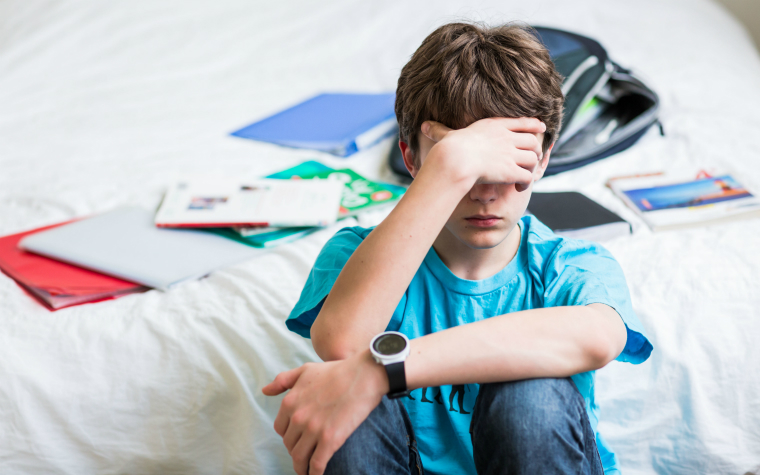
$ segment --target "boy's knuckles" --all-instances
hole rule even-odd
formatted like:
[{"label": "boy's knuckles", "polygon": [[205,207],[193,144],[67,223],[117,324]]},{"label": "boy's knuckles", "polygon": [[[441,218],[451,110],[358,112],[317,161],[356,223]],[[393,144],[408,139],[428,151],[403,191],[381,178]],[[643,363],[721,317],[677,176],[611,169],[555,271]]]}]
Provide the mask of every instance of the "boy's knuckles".
[{"label": "boy's knuckles", "polygon": [[281,403],[281,408],[287,411],[288,411],[292,410],[295,406],[296,402],[294,393],[288,393],[283,399]]},{"label": "boy's knuckles", "polygon": [[325,444],[328,446],[332,445],[336,439],[337,433],[334,429],[327,428],[323,428],[320,432],[318,438],[321,444]]},{"label": "boy's knuckles", "polygon": [[307,424],[308,418],[307,414],[303,411],[296,411],[291,418],[291,424],[297,427],[304,427],[305,424]]},{"label": "boy's knuckles", "polygon": [[319,434],[321,431],[322,426],[321,422],[317,419],[311,418],[306,425],[306,429],[309,433],[314,434]]}]

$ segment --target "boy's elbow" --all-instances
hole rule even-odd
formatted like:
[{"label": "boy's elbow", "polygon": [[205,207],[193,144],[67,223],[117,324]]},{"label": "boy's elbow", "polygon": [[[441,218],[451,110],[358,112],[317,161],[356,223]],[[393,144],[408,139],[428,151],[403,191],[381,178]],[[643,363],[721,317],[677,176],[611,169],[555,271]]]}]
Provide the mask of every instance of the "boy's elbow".
[{"label": "boy's elbow", "polygon": [[618,357],[622,352],[625,346],[627,339],[627,331],[625,325],[620,317],[615,310],[605,305],[602,309],[598,308],[593,308],[601,318],[596,327],[593,338],[589,340],[590,345],[586,349],[586,353],[589,360],[589,365],[594,369],[600,369]]},{"label": "boy's elbow", "polygon": [[333,361],[347,359],[358,351],[340,338],[329,337],[317,328],[313,326],[311,330],[311,336],[313,348],[319,357],[324,361]]},{"label": "boy's elbow", "polygon": [[609,339],[607,334],[599,336],[594,343],[587,350],[588,364],[592,370],[600,369],[605,366],[618,357],[622,350],[622,348],[618,346],[616,342]]}]

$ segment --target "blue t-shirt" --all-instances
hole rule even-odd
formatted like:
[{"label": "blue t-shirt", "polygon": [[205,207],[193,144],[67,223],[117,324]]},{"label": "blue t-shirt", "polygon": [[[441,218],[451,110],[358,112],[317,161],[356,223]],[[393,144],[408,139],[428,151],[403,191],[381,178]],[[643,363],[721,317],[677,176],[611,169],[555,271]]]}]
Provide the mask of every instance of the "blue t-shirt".
[{"label": "blue t-shirt", "polygon": [[[402,332],[411,339],[453,327],[508,313],[537,308],[603,303],[615,309],[627,327],[627,344],[617,360],[637,364],[647,360],[653,348],[645,336],[643,328],[633,311],[624,275],[619,265],[607,250],[595,243],[559,237],[533,216],[525,216],[519,221],[521,240],[517,254],[505,268],[491,278],[475,281],[461,279],[451,272],[431,247],[394,312],[387,329]],[[403,400],[412,422],[425,472],[429,474],[476,474],[469,428],[479,384],[416,389]],[[311,326],[344,265],[372,229],[354,227],[341,230],[327,242],[319,255],[298,301],[286,322],[291,330],[309,339]],[[606,475],[619,473],[616,457],[597,432],[599,411],[594,394],[595,371],[571,376],[584,400]]]}]

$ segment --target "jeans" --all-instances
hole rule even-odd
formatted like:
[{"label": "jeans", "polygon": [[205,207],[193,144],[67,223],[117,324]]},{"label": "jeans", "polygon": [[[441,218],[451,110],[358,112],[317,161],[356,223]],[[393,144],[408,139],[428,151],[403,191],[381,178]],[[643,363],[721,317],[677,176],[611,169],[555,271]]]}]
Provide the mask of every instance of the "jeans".
[{"label": "jeans", "polygon": [[[474,449],[474,460],[478,474],[578,474],[603,475],[603,470],[583,399],[572,381],[567,379],[537,379],[481,385],[473,412],[470,430]],[[413,428],[402,402],[384,397],[381,403],[347,440],[328,463],[326,474],[420,475],[424,473],[417,449]]]}]

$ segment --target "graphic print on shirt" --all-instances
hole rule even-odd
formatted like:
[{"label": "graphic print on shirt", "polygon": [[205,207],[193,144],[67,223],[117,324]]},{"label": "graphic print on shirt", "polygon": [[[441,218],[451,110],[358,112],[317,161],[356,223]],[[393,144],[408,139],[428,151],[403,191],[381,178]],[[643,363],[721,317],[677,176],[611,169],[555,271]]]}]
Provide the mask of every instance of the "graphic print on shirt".
[{"label": "graphic print on shirt", "polygon": [[[472,407],[469,407],[469,411],[465,409],[465,406],[474,406],[474,401],[469,401],[473,398],[468,398],[468,403],[465,403],[465,397],[466,393],[472,393],[473,389],[468,385],[455,385],[451,386],[436,387],[432,388],[425,387],[421,388],[422,393],[419,402],[424,403],[437,404],[446,407],[443,394],[445,389],[449,389],[448,402],[448,411],[467,415],[471,413]],[[413,391],[408,394],[409,400],[417,401],[417,399],[412,395]],[[428,398],[427,392],[431,388],[431,393],[432,399]]]}]

